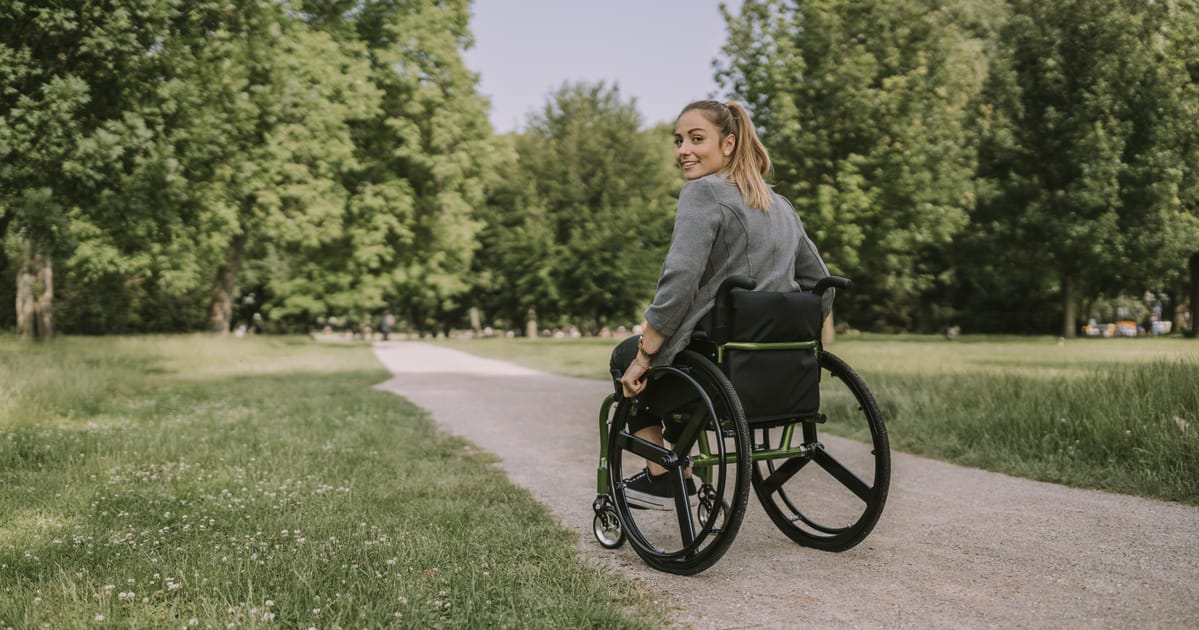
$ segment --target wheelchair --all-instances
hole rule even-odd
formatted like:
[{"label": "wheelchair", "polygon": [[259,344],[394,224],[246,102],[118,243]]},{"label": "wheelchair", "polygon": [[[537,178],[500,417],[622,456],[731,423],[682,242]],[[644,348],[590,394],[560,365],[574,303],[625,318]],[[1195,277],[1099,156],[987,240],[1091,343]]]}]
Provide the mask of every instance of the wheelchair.
[{"label": "wheelchair", "polygon": [[[599,415],[600,451],[592,531],[603,548],[616,549],[627,540],[644,562],[658,570],[683,575],[700,573],[715,564],[730,547],[743,521],[751,488],[774,525],[796,544],[826,551],[846,551],[864,540],[876,525],[886,502],[890,478],[890,451],[883,415],[865,383],[846,362],[821,347],[821,294],[828,288],[849,289],[850,280],[833,276],[821,279],[810,291],[790,293],[753,292],[754,280],[738,275],[722,282],[710,318],[671,365],[650,369],[647,387],[636,398],[624,398],[619,387],[602,402]],[[625,480],[641,469],[645,459],[666,468],[674,500],[674,509],[650,510],[631,506],[625,496]],[[641,413],[662,422],[668,445],[662,447],[630,434],[628,424]]]}]

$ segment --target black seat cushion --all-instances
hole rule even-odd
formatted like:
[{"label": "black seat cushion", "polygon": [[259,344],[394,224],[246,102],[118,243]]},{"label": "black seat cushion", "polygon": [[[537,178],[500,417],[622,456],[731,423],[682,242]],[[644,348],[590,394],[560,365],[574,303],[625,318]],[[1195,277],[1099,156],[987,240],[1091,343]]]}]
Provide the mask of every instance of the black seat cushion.
[{"label": "black seat cushion", "polygon": [[[765,425],[817,414],[820,405],[819,390],[820,373],[817,349],[771,350],[752,350],[726,349],[724,368],[738,394],[748,420],[752,425]],[[816,341],[820,336],[823,317],[820,295],[804,292],[789,293],[736,291],[731,298],[733,311],[730,341],[768,343]]]}]

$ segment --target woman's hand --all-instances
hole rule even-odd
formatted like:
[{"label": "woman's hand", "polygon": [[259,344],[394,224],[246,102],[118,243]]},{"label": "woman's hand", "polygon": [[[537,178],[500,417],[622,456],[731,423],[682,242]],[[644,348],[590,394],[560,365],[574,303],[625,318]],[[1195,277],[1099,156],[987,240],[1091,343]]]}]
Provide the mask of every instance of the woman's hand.
[{"label": "woman's hand", "polygon": [[620,380],[622,387],[623,393],[625,397],[632,397],[637,395],[644,390],[647,385],[646,374],[649,370],[649,366],[648,362],[643,362],[644,358],[639,355],[632,362],[626,370]]},{"label": "woman's hand", "polygon": [[643,332],[638,344],[638,352],[620,380],[624,396],[629,397],[635,396],[644,390],[647,385],[645,377],[651,366],[651,360],[661,349],[667,339],[646,321],[641,324]]}]

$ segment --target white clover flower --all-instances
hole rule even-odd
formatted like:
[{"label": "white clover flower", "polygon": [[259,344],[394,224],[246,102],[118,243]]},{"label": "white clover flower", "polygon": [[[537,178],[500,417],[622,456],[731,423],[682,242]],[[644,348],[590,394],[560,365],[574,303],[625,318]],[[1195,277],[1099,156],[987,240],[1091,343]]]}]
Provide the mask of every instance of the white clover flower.
[{"label": "white clover flower", "polygon": [[274,601],[269,599],[264,602],[265,607],[269,608],[273,606],[274,605]]},{"label": "white clover flower", "polygon": [[94,620],[97,622],[102,622],[106,619],[105,618],[103,614],[99,614],[95,615]]}]

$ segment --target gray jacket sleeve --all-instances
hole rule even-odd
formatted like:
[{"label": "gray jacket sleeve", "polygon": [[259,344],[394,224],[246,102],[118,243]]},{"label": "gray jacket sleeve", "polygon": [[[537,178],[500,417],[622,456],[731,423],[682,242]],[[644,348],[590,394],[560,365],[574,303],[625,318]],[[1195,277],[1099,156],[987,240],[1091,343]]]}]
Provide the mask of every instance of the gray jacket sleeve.
[{"label": "gray jacket sleeve", "polygon": [[688,313],[696,296],[712,247],[721,226],[721,209],[710,183],[702,180],[695,180],[685,184],[681,191],[672,238],[652,304],[645,313],[646,322],[668,337],[673,335]]}]

